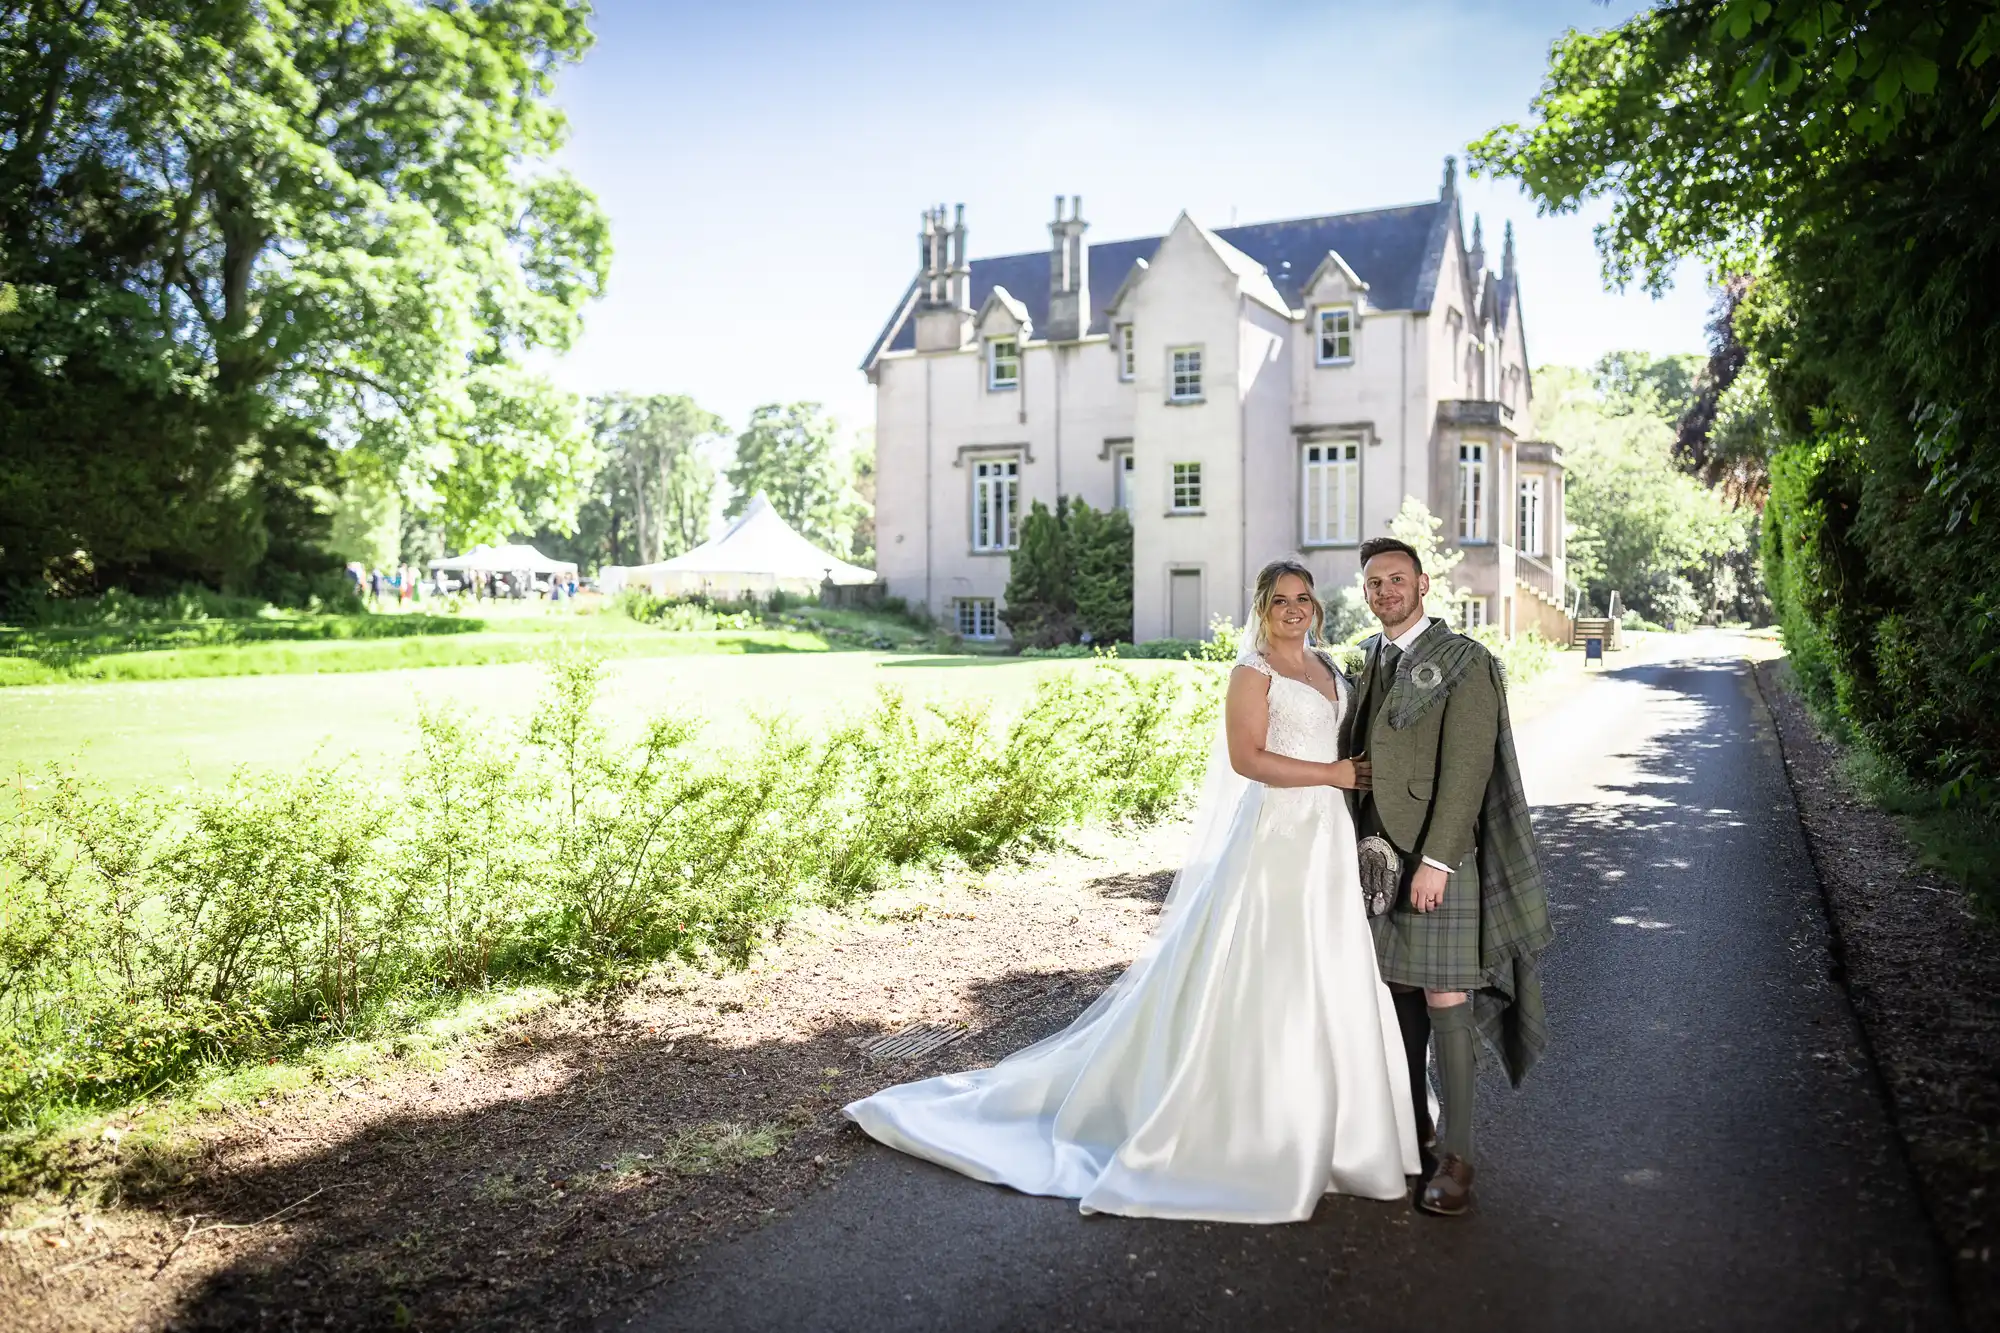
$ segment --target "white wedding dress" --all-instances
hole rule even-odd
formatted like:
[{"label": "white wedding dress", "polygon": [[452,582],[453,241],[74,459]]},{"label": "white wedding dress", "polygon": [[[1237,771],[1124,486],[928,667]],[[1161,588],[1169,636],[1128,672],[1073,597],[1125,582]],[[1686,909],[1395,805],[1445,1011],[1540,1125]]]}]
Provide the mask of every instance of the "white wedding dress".
[{"label": "white wedding dress", "polygon": [[[1084,1212],[1266,1224],[1304,1220],[1327,1191],[1398,1200],[1420,1165],[1402,1040],[1362,904],[1352,823],[1342,794],[1333,788],[1275,789],[1239,777],[1219,740],[1189,850],[1154,935],[1138,961],[1068,1028],[987,1068],[893,1087],[845,1107],[847,1115],[882,1143],[973,1177],[1034,1194],[1077,1198]],[[1274,673],[1259,655],[1240,659],[1270,676],[1267,750],[1307,760],[1334,760],[1341,708],[1311,686]]]}]

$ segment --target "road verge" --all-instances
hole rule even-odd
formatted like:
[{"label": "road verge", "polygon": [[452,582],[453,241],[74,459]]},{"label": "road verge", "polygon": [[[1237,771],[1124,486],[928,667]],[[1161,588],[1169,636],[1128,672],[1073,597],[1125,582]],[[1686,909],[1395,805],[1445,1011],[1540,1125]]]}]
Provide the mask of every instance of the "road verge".
[{"label": "road verge", "polygon": [[1864,1030],[1925,1203],[1947,1253],[1967,1328],[2000,1328],[2000,933],[1980,919],[1964,889],[1920,865],[1917,854],[1892,817],[1863,799],[1846,775],[1844,754],[1819,729],[1790,684],[1789,668],[1782,660],[1753,664],[1757,686],[1777,728],[1787,772],[1835,935],[1835,968]]}]

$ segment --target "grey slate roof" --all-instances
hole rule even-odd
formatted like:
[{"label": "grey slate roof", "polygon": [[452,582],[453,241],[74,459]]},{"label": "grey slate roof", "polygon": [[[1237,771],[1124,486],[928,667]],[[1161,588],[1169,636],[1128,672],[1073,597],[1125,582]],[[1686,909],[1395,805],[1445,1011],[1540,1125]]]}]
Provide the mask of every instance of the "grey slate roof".
[{"label": "grey slate roof", "polygon": [[[1301,290],[1330,250],[1338,252],[1369,287],[1370,304],[1383,309],[1427,308],[1431,294],[1423,280],[1429,259],[1430,286],[1434,286],[1436,257],[1428,255],[1450,203],[1435,201],[1391,208],[1216,229],[1214,233],[1262,264],[1281,294],[1296,309],[1304,304]],[[971,261],[970,307],[980,309],[994,286],[1001,286],[1026,306],[1037,327],[1046,325],[1050,252],[1046,250]],[[1108,332],[1107,308],[1136,260],[1153,256],[1162,236],[1089,245],[1089,278],[1093,334]],[[913,281],[863,363],[865,369],[882,352],[914,347]]]}]

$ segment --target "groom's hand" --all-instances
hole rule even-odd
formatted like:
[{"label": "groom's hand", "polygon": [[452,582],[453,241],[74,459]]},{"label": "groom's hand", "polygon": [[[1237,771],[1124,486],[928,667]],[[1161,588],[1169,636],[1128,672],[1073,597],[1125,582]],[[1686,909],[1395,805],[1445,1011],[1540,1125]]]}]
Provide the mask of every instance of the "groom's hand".
[{"label": "groom's hand", "polygon": [[1428,913],[1440,906],[1444,897],[1448,881],[1448,872],[1428,863],[1420,863],[1412,878],[1410,893],[1413,908],[1420,913]]}]

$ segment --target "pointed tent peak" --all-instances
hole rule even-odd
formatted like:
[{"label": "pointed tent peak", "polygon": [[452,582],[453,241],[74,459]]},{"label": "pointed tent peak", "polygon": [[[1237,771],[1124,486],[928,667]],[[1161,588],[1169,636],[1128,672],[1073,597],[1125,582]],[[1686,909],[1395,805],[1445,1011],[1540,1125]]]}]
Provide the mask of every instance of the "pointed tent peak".
[{"label": "pointed tent peak", "polygon": [[815,587],[826,577],[838,584],[873,582],[877,575],[818,548],[791,525],[761,490],[721,535],[677,557],[651,565],[634,567],[627,576],[680,575],[722,588],[739,586],[753,590],[763,586],[753,580],[765,580],[773,587],[788,581],[802,588]]},{"label": "pointed tent peak", "polygon": [[754,520],[762,519],[765,514],[776,514],[775,506],[770,500],[766,492],[759,490],[754,495],[743,511],[730,525],[725,531],[731,531]]}]

